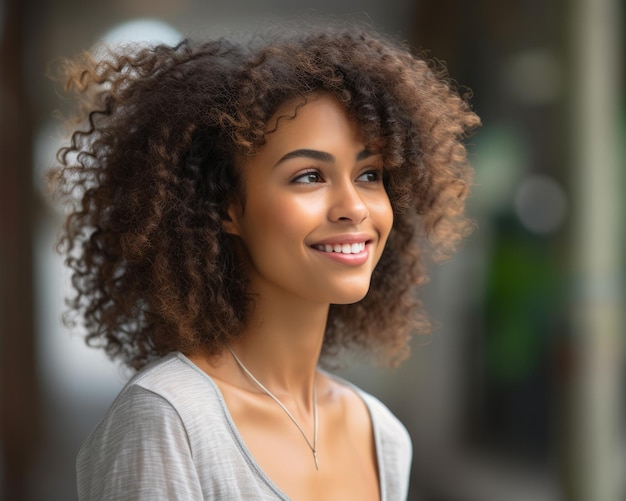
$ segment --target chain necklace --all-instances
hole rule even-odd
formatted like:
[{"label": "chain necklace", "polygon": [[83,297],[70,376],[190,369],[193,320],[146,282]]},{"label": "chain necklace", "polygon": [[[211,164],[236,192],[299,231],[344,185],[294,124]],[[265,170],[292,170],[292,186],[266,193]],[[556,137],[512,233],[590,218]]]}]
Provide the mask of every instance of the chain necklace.
[{"label": "chain necklace", "polygon": [[226,345],[238,365],[243,371],[258,387],[278,404],[298,429],[312,452],[315,464],[316,470],[319,470],[316,446],[317,442],[318,426],[317,392],[317,385],[315,381],[313,389],[314,430],[313,444],[310,442],[302,428],[291,413],[282,402],[261,383],[245,366],[240,360],[229,345],[227,343]]}]

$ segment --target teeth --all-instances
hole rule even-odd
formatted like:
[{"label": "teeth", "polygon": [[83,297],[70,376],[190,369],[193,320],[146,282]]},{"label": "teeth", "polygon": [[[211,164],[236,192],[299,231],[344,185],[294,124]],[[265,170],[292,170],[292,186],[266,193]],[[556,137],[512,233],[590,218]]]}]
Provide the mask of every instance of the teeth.
[{"label": "teeth", "polygon": [[365,242],[359,242],[361,243],[343,244],[338,244],[330,245],[332,244],[319,245],[315,246],[317,250],[323,251],[328,253],[333,252],[347,254],[356,254],[364,251],[365,247]]}]

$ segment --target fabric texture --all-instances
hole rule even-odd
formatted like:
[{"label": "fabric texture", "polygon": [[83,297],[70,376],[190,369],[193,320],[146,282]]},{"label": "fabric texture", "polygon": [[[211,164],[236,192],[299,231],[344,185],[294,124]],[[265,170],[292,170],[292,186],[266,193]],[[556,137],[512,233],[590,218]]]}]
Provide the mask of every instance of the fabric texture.
[{"label": "fabric texture", "polygon": [[[248,451],[240,436],[217,386],[211,378],[180,353],[173,353],[146,367],[131,379],[115,400],[106,415],[83,444],[77,459],[77,478],[78,496],[81,501],[206,500],[232,501],[289,499],[265,474]],[[374,431],[382,501],[397,501],[407,498],[412,449],[409,436],[405,428],[378,399],[353,386],[369,408]]]}]

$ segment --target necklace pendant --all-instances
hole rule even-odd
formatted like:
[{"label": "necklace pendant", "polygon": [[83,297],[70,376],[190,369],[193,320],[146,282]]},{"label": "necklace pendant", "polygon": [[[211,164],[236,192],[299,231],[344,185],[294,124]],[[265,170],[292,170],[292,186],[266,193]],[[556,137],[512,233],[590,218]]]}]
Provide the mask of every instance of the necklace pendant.
[{"label": "necklace pendant", "polygon": [[316,469],[316,471],[319,471],[319,469],[317,453],[314,449],[313,451],[313,455]]}]

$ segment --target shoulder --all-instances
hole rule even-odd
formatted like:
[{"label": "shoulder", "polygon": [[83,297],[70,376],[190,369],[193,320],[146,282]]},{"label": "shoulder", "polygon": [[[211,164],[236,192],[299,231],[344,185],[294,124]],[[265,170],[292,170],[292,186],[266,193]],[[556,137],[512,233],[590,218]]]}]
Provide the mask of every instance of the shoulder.
[{"label": "shoulder", "polygon": [[399,444],[404,444],[410,446],[411,440],[407,430],[403,424],[390,410],[383,402],[376,397],[358,388],[355,389],[365,402],[369,410],[375,427],[377,427],[381,434],[395,436]]},{"label": "shoulder", "polygon": [[354,390],[364,401],[369,411],[375,435],[377,439],[377,446],[386,457],[393,456],[398,460],[406,463],[410,463],[412,454],[412,445],[410,436],[406,428],[403,424],[389,409],[383,402],[376,397],[353,385]]},{"label": "shoulder", "polygon": [[172,354],[145,368],[132,378],[116,398],[103,418],[83,444],[77,458],[77,479],[80,499],[117,499],[122,491],[125,496],[118,499],[168,499],[159,495],[173,493],[182,498],[194,499],[202,487],[194,464],[206,454],[202,439],[220,443],[229,432],[224,420],[219,399],[212,395],[211,381],[200,374],[182,358]]},{"label": "shoulder", "polygon": [[172,417],[187,427],[195,425],[198,418],[198,408],[202,409],[205,416],[224,416],[221,395],[214,382],[205,374],[192,364],[180,353],[172,353],[145,367],[128,382],[112,404],[103,421],[115,421],[122,425],[137,420],[143,423]]},{"label": "shoulder", "polygon": [[405,427],[395,415],[377,398],[357,388],[358,391],[368,407],[371,416],[379,464],[379,471],[382,499],[407,499],[412,457],[412,443],[408,432]]},{"label": "shoulder", "polygon": [[359,399],[364,403],[368,411],[374,429],[374,433],[380,436],[381,440],[392,443],[397,446],[402,450],[411,455],[411,439],[405,427],[402,423],[389,409],[383,402],[376,397],[360,388],[354,384],[334,375],[326,374],[334,383],[350,390]]},{"label": "shoulder", "polygon": [[162,396],[167,399],[174,398],[181,395],[181,391],[187,395],[206,391],[206,386],[212,384],[210,378],[195,366],[183,355],[176,352],[168,355],[146,366],[129,381],[126,387],[139,386]]},{"label": "shoulder", "polygon": [[[212,418],[221,419],[224,415],[223,402],[213,381],[179,354],[173,353],[145,367],[130,380],[115,399],[104,417],[89,437],[86,443],[96,439],[105,437],[110,438],[120,434],[125,435],[136,431],[143,434],[177,427],[186,435],[192,434],[194,429]],[[135,426],[141,430],[134,430]]]},{"label": "shoulder", "polygon": [[109,459],[117,461],[130,453],[137,455],[149,454],[152,449],[161,449],[165,446],[181,451],[189,448],[187,434],[176,410],[162,397],[133,384],[125,388],[113,403],[102,420],[98,424],[83,444],[78,454],[77,463],[79,473],[84,469],[100,468],[96,463],[106,463]]},{"label": "shoulder", "polygon": [[163,397],[137,385],[131,385],[126,387],[114,402],[103,419],[96,427],[84,443],[77,456],[77,486],[79,499],[90,501],[112,499],[129,500],[168,499],[166,492],[193,499],[197,497],[201,489],[194,465],[193,456],[186,427],[175,408]]},{"label": "shoulder", "polygon": [[362,401],[368,410],[372,428],[378,462],[381,490],[384,494],[382,499],[407,499],[409,480],[412,460],[412,444],[410,436],[407,430],[400,420],[391,412],[387,406],[376,397],[359,388],[355,385],[335,376],[329,375],[337,383],[351,389]]}]

